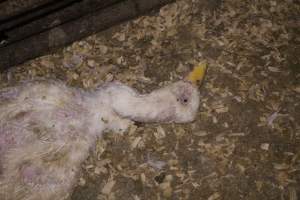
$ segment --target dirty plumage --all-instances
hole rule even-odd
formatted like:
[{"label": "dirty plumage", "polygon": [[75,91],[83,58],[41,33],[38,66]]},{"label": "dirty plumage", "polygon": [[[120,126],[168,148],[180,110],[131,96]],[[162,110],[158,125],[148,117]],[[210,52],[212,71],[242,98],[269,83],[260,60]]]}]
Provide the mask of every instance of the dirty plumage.
[{"label": "dirty plumage", "polygon": [[61,83],[48,81],[37,81],[27,83],[17,86],[0,90],[0,199],[7,200],[52,200],[65,199],[69,196],[76,181],[76,176],[80,168],[80,164],[87,158],[89,150],[94,144],[97,138],[105,131],[124,132],[133,121],[148,122],[188,122],[194,120],[199,104],[199,94],[196,86],[187,81],[180,81],[154,91],[149,94],[140,94],[133,89],[118,82],[107,83],[94,91],[89,92],[78,89],[68,87]]}]

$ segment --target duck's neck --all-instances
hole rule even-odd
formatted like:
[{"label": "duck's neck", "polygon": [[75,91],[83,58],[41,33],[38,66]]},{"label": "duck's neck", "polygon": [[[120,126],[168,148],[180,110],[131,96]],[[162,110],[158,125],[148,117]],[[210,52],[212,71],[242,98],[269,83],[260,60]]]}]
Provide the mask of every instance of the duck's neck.
[{"label": "duck's neck", "polygon": [[[113,111],[122,117],[131,119],[135,121],[144,122],[167,122],[171,121],[175,111],[171,102],[170,96],[167,90],[157,90],[149,94],[140,94],[136,91],[127,86],[123,85],[124,84],[114,82],[107,85],[102,91],[102,95],[107,96],[107,105],[112,107]],[[166,99],[170,99],[167,102]]]}]

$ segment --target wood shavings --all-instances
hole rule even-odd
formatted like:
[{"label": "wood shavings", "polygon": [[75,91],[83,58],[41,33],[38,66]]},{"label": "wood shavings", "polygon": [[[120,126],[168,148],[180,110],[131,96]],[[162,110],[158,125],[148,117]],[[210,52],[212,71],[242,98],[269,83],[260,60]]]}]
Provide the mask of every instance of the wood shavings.
[{"label": "wood shavings", "polygon": [[244,137],[246,134],[244,132],[240,132],[238,133],[231,133],[227,135],[230,137]]},{"label": "wood shavings", "polygon": [[141,181],[144,185],[146,182],[146,177],[144,173],[142,173],[141,176]]},{"label": "wood shavings", "polygon": [[131,125],[129,128],[128,135],[133,136],[131,135],[135,135],[134,134],[137,130],[138,127],[135,125]]},{"label": "wood shavings", "polygon": [[210,196],[209,196],[208,200],[215,200],[220,199],[221,195],[217,192],[215,192],[215,193]]},{"label": "wood shavings", "polygon": [[134,149],[136,148],[141,141],[142,139],[142,137],[136,137],[131,144],[131,148]]},{"label": "wood shavings", "polygon": [[182,127],[178,127],[174,130],[175,132],[176,137],[180,138],[184,136],[186,132],[185,131]]},{"label": "wood shavings", "polygon": [[91,67],[96,67],[97,65],[95,61],[93,60],[88,60],[87,63],[88,66]]},{"label": "wood shavings", "polygon": [[270,126],[274,126],[273,125],[274,120],[278,117],[279,113],[279,111],[274,112],[272,115],[269,116],[267,120],[267,124]]},{"label": "wood shavings", "polygon": [[298,87],[294,87],[293,90],[294,91],[298,93],[300,93],[300,86],[296,86]]},{"label": "wood shavings", "polygon": [[102,54],[106,54],[108,51],[108,47],[104,45],[99,45],[98,47],[99,49]]},{"label": "wood shavings", "polygon": [[298,199],[297,195],[298,197],[297,192],[295,187],[290,187],[288,188],[289,200],[297,200]]},{"label": "wood shavings", "polygon": [[81,186],[84,186],[86,184],[86,180],[85,179],[81,177],[79,180],[79,183],[77,183]]},{"label": "wood shavings", "polygon": [[224,113],[228,112],[228,107],[221,105],[217,105],[219,106],[214,107],[214,111],[215,109],[216,113],[220,114],[218,113]]},{"label": "wood shavings", "polygon": [[240,173],[244,174],[246,170],[246,167],[243,165],[238,163],[236,166],[237,168],[240,172]]},{"label": "wood shavings", "polygon": [[158,126],[156,132],[154,132],[154,135],[156,139],[162,139],[166,137],[166,135],[165,130],[161,127],[163,126]]},{"label": "wood shavings", "polygon": [[110,194],[116,182],[116,181],[111,178],[111,179],[108,180],[108,181],[104,186],[101,191],[103,194],[108,195]]},{"label": "wood shavings", "polygon": [[268,70],[275,73],[279,73],[280,71],[278,68],[274,67],[268,67]]},{"label": "wood shavings", "polygon": [[159,188],[162,190],[163,194],[163,196],[167,198],[171,197],[173,190],[171,186],[170,182],[164,182],[160,184],[159,183]]},{"label": "wood shavings", "polygon": [[63,65],[68,68],[72,68],[79,67],[83,62],[83,56],[76,54],[74,55],[73,55],[70,57],[65,57],[64,62],[63,60]]},{"label": "wood shavings", "polygon": [[269,149],[270,144],[266,143],[264,143],[260,145],[260,148],[263,150],[268,151]]},{"label": "wood shavings", "polygon": [[203,130],[204,131],[201,131],[193,132],[194,135],[201,137],[207,136],[209,134],[207,132]]},{"label": "wood shavings", "polygon": [[273,163],[273,167],[277,170],[287,170],[290,166],[285,163]]},{"label": "wood shavings", "polygon": [[166,162],[161,161],[157,161],[149,160],[146,162],[152,167],[156,169],[161,170],[166,164]]},{"label": "wood shavings", "polygon": [[112,38],[116,38],[117,40],[121,42],[125,41],[125,36],[126,38],[125,33],[117,33],[115,34],[114,34]]},{"label": "wood shavings", "polygon": [[159,170],[163,169],[166,165],[167,163],[164,161],[155,160],[149,157],[151,156],[147,155],[147,164],[153,168]]},{"label": "wood shavings", "polygon": [[100,175],[103,171],[104,170],[99,167],[95,167],[94,172],[95,174]]},{"label": "wood shavings", "polygon": [[[184,78],[193,67],[205,60],[210,67],[200,91],[201,95],[199,114],[193,124],[165,125],[157,124],[153,125],[137,124],[133,126],[122,136],[111,136],[111,132],[104,139],[98,140],[95,151],[83,166],[85,185],[74,192],[73,200],[93,194],[100,200],[114,199],[119,200],[136,199],[185,199],[196,200],[200,199],[245,198],[245,194],[250,194],[257,199],[281,199],[283,191],[295,185],[296,191],[299,184],[295,182],[298,173],[300,128],[299,122],[299,60],[297,43],[299,42],[297,29],[300,25],[292,16],[296,16],[300,11],[300,6],[292,1],[210,1],[180,0],[164,7],[158,12],[138,18],[82,40],[52,54],[23,64],[0,75],[0,87],[20,81],[40,77],[57,78],[77,87],[93,88],[107,81],[118,80],[143,92],[150,91],[156,87]],[[172,175],[170,186],[167,182],[162,190],[154,179],[162,169],[165,174],[165,179]],[[110,176],[114,178],[105,195],[101,191]],[[295,189],[289,194],[285,194],[284,198],[297,199]],[[254,187],[243,187],[249,183],[255,183]]]},{"label": "wood shavings", "polygon": [[263,186],[263,182],[261,181],[255,181],[256,187],[259,192],[261,191]]}]

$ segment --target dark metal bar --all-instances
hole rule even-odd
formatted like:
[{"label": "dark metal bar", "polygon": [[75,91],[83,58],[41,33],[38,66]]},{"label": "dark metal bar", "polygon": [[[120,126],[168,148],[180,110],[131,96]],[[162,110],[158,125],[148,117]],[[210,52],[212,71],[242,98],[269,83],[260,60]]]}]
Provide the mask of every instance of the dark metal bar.
[{"label": "dark metal bar", "polygon": [[31,10],[50,3],[53,2],[60,2],[56,0],[3,0],[1,1],[0,2],[0,20],[5,20],[22,14],[27,12]]},{"label": "dark metal bar", "polygon": [[28,11],[28,12],[23,13],[7,19],[5,20],[0,20],[0,31],[4,31],[11,30],[19,26],[22,26],[39,18],[40,18],[44,17],[52,12],[54,12],[64,8],[78,2],[82,1],[84,0],[65,0],[63,1],[53,1],[41,6]]},{"label": "dark metal bar", "polygon": [[105,8],[101,8],[90,14],[88,14],[78,19],[68,22],[56,27],[32,36],[7,46],[0,48],[0,71],[8,68],[14,65],[19,64],[25,61],[45,54],[54,51],[58,48],[89,35],[105,29],[111,26],[140,15],[152,9],[157,8],[173,1],[174,0],[152,0],[150,4],[148,0],[125,0]]},{"label": "dark metal bar", "polygon": [[48,14],[47,16],[35,19],[29,23],[6,30],[2,30],[2,36],[2,41],[6,41],[1,44],[1,33],[0,36],[0,48],[14,43],[31,36],[53,28],[70,21],[75,20],[87,14],[91,14],[100,8],[104,8],[118,2],[123,0],[105,0],[107,1],[99,0],[85,0],[75,4],[71,4],[70,6],[60,9]]}]

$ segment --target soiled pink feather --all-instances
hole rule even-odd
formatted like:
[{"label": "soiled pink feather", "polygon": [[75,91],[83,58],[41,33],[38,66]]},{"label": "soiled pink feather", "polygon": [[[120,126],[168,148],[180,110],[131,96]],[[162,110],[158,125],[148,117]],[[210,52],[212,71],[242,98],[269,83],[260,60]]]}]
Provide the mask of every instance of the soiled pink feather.
[{"label": "soiled pink feather", "polygon": [[96,138],[106,131],[111,130],[117,132],[124,132],[133,121],[148,122],[176,122],[180,123],[192,121],[195,117],[199,104],[199,94],[197,88],[188,82],[180,81],[147,94],[140,94],[136,91],[118,82],[113,82],[105,85],[92,92],[88,92],[66,86],[57,82],[38,81],[0,90],[0,200],[56,200],[65,199],[69,196],[76,181],[76,176],[80,168],[80,164],[87,158],[89,150],[94,145]]}]

